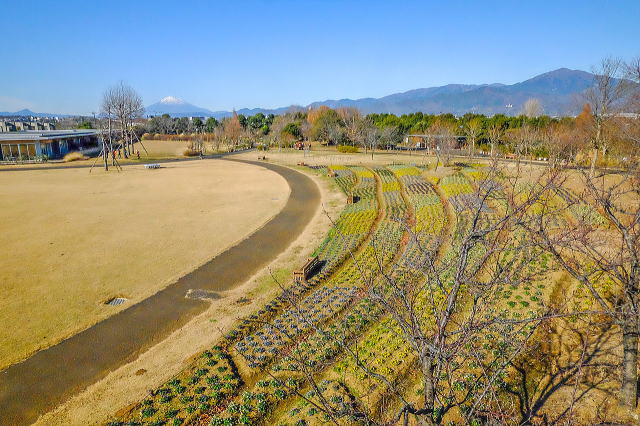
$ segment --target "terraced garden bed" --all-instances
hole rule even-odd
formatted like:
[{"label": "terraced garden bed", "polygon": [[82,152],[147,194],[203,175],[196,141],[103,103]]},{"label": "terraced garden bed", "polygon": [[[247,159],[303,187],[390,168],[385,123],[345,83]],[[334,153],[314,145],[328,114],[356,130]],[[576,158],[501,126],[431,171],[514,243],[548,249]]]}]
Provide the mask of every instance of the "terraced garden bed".
[{"label": "terraced garden bed", "polygon": [[[398,283],[422,283],[426,256],[435,256],[436,249],[447,233],[448,246],[438,258],[441,287],[427,288],[412,301],[424,314],[419,325],[428,329],[435,322],[434,305],[443,301],[450,290],[463,239],[472,223],[470,213],[481,207],[482,220],[490,221],[493,210],[480,203],[476,188],[501,191],[500,183],[487,180],[485,173],[472,169],[444,177],[436,183],[423,178],[423,171],[413,166],[394,165],[372,169],[355,166],[328,166],[338,186],[347,194],[354,194],[360,200],[346,206],[325,239],[315,252],[323,265],[319,273],[305,283],[290,286],[255,314],[242,320],[214,350],[202,354],[190,368],[151,394],[119,421],[146,424],[180,424],[184,422],[217,425],[246,424],[324,424],[329,420],[314,403],[322,395],[335,409],[368,406],[384,411],[387,385],[366,372],[363,367],[411,390],[406,396],[409,401],[419,400],[421,391],[411,371],[416,365],[417,357],[404,338],[396,320],[370,299],[372,286],[390,291],[380,273],[380,267]],[[501,284],[489,295],[484,295],[486,310],[477,313],[482,318],[488,319],[498,314],[508,320],[518,321],[536,317],[548,310],[550,291],[547,281],[552,271],[549,256],[539,253],[526,253],[536,261],[519,264],[519,268],[539,277],[528,281]],[[505,362],[512,354],[505,344],[505,339],[514,345],[528,338],[537,325],[533,321],[525,326],[490,325],[483,334],[453,355],[457,369],[446,378],[460,395],[477,385],[483,369]],[[455,223],[447,224],[446,201],[452,206]],[[485,254],[482,249],[474,249],[470,256],[471,263]],[[565,203],[572,203],[571,193],[558,196]],[[507,256],[495,262],[518,261]],[[404,231],[407,224],[411,225],[411,236]],[[354,424],[359,420],[346,418],[345,423]],[[317,380],[318,387],[309,381],[309,376]],[[465,293],[463,297],[471,300],[472,293]],[[480,359],[471,358],[471,353],[480,355]],[[502,206],[491,204],[498,211]]]}]

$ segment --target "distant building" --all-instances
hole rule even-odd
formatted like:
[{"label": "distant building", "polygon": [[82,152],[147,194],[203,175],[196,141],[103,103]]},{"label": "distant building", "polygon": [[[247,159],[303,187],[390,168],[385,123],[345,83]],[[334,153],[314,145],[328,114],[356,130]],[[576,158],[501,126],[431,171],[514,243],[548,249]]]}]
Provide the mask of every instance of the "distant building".
[{"label": "distant building", "polygon": [[59,158],[71,151],[76,151],[91,147],[98,145],[99,136],[97,130],[87,129],[89,130],[32,130],[4,132],[0,133],[0,161],[33,160],[45,157],[54,159]]},{"label": "distant building", "polygon": [[55,130],[55,125],[50,122],[36,121],[34,120],[30,121],[16,120],[14,121],[0,121],[0,132],[22,131],[27,130]]}]

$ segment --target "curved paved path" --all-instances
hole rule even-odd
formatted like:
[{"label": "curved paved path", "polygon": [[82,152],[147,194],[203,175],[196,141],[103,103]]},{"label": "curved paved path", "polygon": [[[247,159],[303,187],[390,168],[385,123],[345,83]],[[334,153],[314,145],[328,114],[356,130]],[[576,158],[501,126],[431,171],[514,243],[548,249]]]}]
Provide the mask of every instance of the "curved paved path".
[{"label": "curved paved path", "polygon": [[42,414],[52,409],[69,397],[105,376],[110,371],[136,358],[138,354],[158,342],[208,307],[208,302],[184,298],[188,289],[227,290],[245,281],[289,246],[312,219],[320,200],[320,192],[312,179],[297,171],[273,164],[238,160],[229,160],[262,166],[279,174],[286,179],[291,189],[290,196],[284,208],[271,220],[247,238],[154,295],[49,348],[38,352],[23,362],[11,366],[0,372],[0,424],[14,425],[31,424]]}]

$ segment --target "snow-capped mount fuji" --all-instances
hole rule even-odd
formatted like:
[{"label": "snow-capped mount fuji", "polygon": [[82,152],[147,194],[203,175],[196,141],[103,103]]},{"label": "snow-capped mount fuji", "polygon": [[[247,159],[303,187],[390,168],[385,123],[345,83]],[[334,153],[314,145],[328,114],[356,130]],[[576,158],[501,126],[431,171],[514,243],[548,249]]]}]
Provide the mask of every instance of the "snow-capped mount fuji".
[{"label": "snow-capped mount fuji", "polygon": [[168,104],[179,105],[186,104],[186,102],[179,98],[171,96],[167,96],[167,97],[162,98],[159,103],[167,105]]},{"label": "snow-capped mount fuji", "polygon": [[158,102],[148,106],[145,110],[145,115],[152,116],[167,114],[173,117],[207,116],[211,116],[215,114],[207,109],[190,104],[179,98],[172,96],[166,96]]}]

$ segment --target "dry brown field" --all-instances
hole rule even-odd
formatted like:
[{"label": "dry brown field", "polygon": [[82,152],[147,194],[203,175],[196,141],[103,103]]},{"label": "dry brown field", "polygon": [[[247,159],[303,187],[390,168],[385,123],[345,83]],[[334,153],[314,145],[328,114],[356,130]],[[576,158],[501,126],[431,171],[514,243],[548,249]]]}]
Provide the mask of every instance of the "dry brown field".
[{"label": "dry brown field", "polygon": [[[39,349],[49,346],[154,293],[248,235],[276,214],[285,204],[290,191],[286,181],[275,173],[259,167],[221,160],[205,160],[164,164],[160,170],[147,170],[140,166],[126,166],[122,172],[77,169],[1,172],[0,177],[0,225],[3,234],[0,261],[0,284],[3,296],[0,303],[0,369],[21,360]],[[105,301],[117,296],[125,297],[129,301],[117,307],[105,305]]]}]

